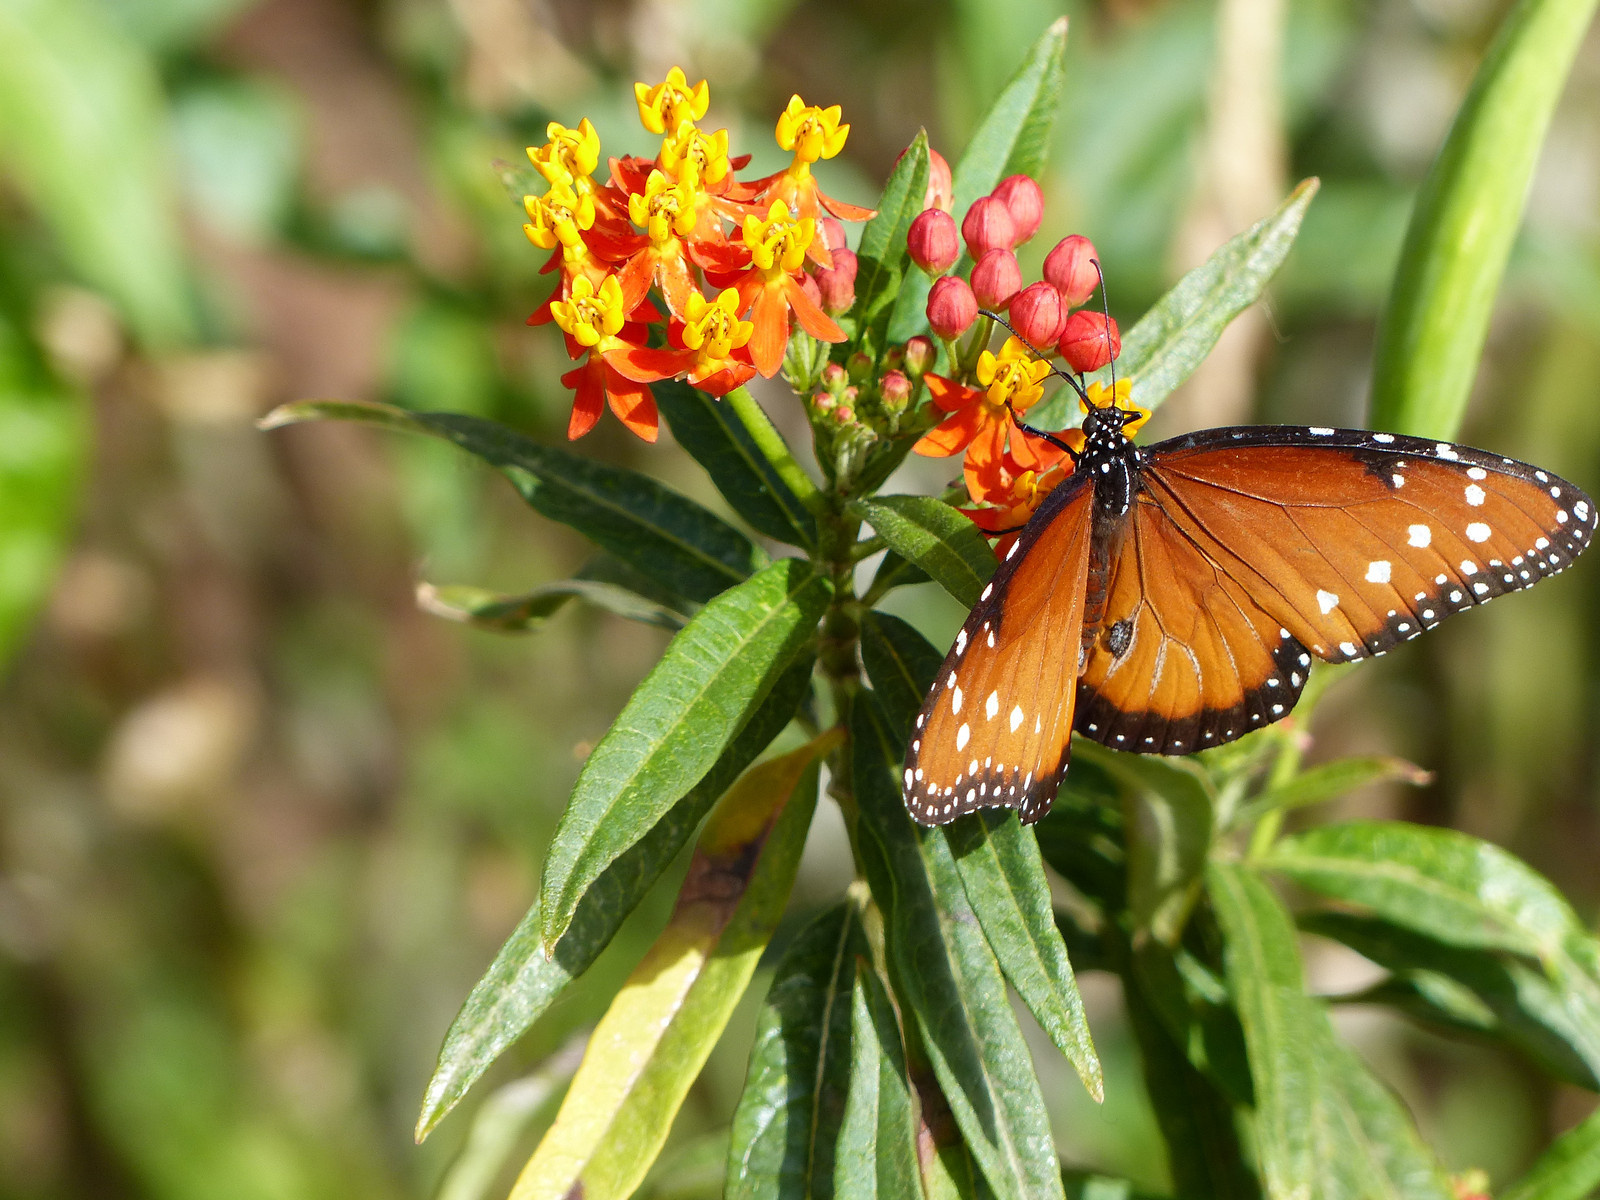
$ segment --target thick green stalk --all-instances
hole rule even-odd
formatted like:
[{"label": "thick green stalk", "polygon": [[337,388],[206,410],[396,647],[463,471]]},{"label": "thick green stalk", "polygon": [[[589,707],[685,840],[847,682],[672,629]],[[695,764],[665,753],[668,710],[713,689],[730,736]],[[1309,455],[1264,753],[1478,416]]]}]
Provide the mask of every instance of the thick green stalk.
[{"label": "thick green stalk", "polygon": [[779,476],[806,508],[820,517],[827,512],[827,501],[814,482],[796,460],[779,432],[745,387],[739,387],[728,393],[721,402],[729,405]]},{"label": "thick green stalk", "polygon": [[1595,8],[1596,0],[1520,0],[1497,34],[1416,201],[1386,311],[1379,327],[1374,376],[1372,426],[1427,437],[1453,437],[1460,423],[1481,354],[1496,293],[1521,217],[1527,192],[1552,113]]}]

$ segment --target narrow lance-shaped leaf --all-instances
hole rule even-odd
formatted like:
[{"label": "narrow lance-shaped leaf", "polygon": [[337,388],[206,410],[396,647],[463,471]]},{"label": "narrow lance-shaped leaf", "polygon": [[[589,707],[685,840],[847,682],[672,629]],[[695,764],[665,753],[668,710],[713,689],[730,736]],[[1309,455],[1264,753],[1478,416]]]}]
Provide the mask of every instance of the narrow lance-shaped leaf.
[{"label": "narrow lance-shaped leaf", "polygon": [[[858,323],[857,347],[876,357],[884,349],[885,335],[898,295],[913,281],[907,278],[909,262],[907,236],[912,221],[924,209],[929,173],[928,137],[925,130],[919,130],[888,179],[875,216],[864,226],[857,253],[856,301],[851,311]],[[910,270],[909,275],[921,280],[920,271]]]},{"label": "narrow lance-shaped leaf", "polygon": [[889,996],[870,964],[863,959],[857,966],[852,997],[851,1069],[848,1095],[841,1121],[835,1162],[834,1193],[836,1200],[925,1200],[920,1186],[916,1122],[900,1030]]},{"label": "narrow lance-shaped leaf", "polygon": [[745,1085],[733,1118],[725,1194],[731,1200],[792,1197],[828,1197],[833,1194],[835,1146],[851,1078],[851,998],[859,956],[869,953],[856,900],[848,898],[813,921],[788,948],[778,966],[759,1019]]},{"label": "narrow lance-shaped leaf", "polygon": [[621,989],[591,1036],[588,1050],[554,1122],[517,1179],[511,1200],[533,1200],[576,1195],[588,1200],[622,1200],[637,1188],[663,1145],[679,1107],[741,997],[786,904],[816,800],[816,760],[839,742],[832,732],[798,750],[752,767],[721,801],[703,833],[669,924]]},{"label": "narrow lance-shaped leaf", "polygon": [[734,511],[754,529],[777,540],[800,546],[813,546],[817,534],[815,518],[762,451],[731,405],[680,382],[668,381],[652,385],[653,395],[676,440],[703,466]]},{"label": "narrow lance-shaped leaf", "polygon": [[500,470],[532,507],[548,518],[569,525],[636,570],[688,600],[702,602],[749,576],[766,558],[746,536],[698,504],[640,473],[603,465],[531,439],[496,423],[456,414],[411,412],[390,406],[360,402],[310,401],[281,406],[260,422],[264,429],[315,419],[355,420],[447,439]]},{"label": "narrow lance-shaped leaf", "polygon": [[545,945],[552,948],[570,923],[577,902],[602,870],[638,841],[715,762],[774,683],[812,637],[832,590],[826,578],[801,561],[786,558],[712,600],[679,633],[585,762],[549,849],[540,893]]},{"label": "narrow lance-shaped leaf", "polygon": [[1584,1200],[1600,1187],[1600,1112],[1596,1112],[1565,1134],[1538,1159],[1528,1173],[1500,1194],[1500,1200]]},{"label": "narrow lance-shaped leaf", "polygon": [[[1001,179],[1013,174],[1039,175],[1046,162],[1065,78],[1064,66],[1068,24],[1064,16],[1048,26],[979,124],[966,150],[952,170],[954,212],[958,221],[973,201],[990,191]],[[909,275],[897,301],[889,333],[891,341],[900,342],[927,331],[925,308],[930,282],[919,272]]]},{"label": "narrow lance-shaped leaf", "polygon": [[943,831],[916,829],[905,811],[889,769],[904,749],[883,725],[869,694],[861,695],[852,714],[852,766],[860,812],[861,841],[873,843],[873,852],[864,856],[875,897],[894,897],[886,914],[886,940],[900,994],[913,1015],[942,1092],[987,1183],[1001,1200],[1062,1196],[1059,1171],[1041,1094],[1027,1047],[1011,1009],[1003,977],[968,901]]},{"label": "narrow lance-shaped leaf", "polygon": [[568,984],[588,969],[689,838],[714,803],[786,726],[810,691],[814,657],[802,656],[781,676],[761,705],[706,775],[642,838],[602,871],[578,903],[570,925],[548,957],[544,950],[539,904],[534,903],[463,1004],[444,1041],[434,1075],[428,1085],[415,1133],[419,1142],[446,1115],[491,1064],[545,1012]]},{"label": "narrow lance-shaped leaf", "polygon": [[910,725],[944,656],[913,627],[899,618],[884,612],[870,611],[863,617],[861,627],[861,653],[864,667],[886,717],[898,736],[909,734]]},{"label": "narrow lance-shaped leaf", "polygon": [[490,631],[504,633],[526,633],[536,630],[575,598],[617,616],[675,631],[684,625],[684,616],[616,584],[576,578],[552,582],[518,595],[508,595],[469,585],[418,585],[417,606],[433,615]]},{"label": "narrow lance-shaped leaf", "polygon": [[894,551],[920,567],[964,605],[971,608],[996,568],[993,551],[975,524],[953,508],[930,496],[892,495],[851,503],[849,512],[867,521]]},{"label": "narrow lance-shaped leaf", "polygon": [[1594,13],[1596,0],[1521,0],[1504,19],[1417,198],[1378,335],[1374,367],[1372,419],[1376,428],[1432,437],[1454,438],[1475,376],[1498,288],[1518,227],[1550,118]]},{"label": "narrow lance-shaped leaf", "polygon": [[1548,960],[1558,956],[1567,938],[1587,933],[1555,886],[1500,847],[1454,831],[1399,822],[1353,821],[1316,828],[1277,843],[1259,863],[1313,891],[1366,907],[1385,919],[1451,945],[1500,949]]},{"label": "narrow lance-shaped leaf", "polygon": [[1359,787],[1391,780],[1421,786],[1432,781],[1432,774],[1402,759],[1381,755],[1341,759],[1302,772],[1287,782],[1265,791],[1240,808],[1232,823],[1236,825],[1252,822],[1269,812],[1288,811],[1321,803],[1337,798]]},{"label": "narrow lance-shaped leaf", "polygon": [[[1149,410],[1158,406],[1201,364],[1230,322],[1258,299],[1292,248],[1305,213],[1319,186],[1316,178],[1302,182],[1278,210],[1224,244],[1201,265],[1189,272],[1124,335],[1115,376],[1132,380],[1134,402]],[[1077,400],[1069,390],[1065,389],[1030,412],[1029,423],[1043,429],[1076,423]],[[1099,382],[1110,382],[1109,368],[1094,375]]]}]

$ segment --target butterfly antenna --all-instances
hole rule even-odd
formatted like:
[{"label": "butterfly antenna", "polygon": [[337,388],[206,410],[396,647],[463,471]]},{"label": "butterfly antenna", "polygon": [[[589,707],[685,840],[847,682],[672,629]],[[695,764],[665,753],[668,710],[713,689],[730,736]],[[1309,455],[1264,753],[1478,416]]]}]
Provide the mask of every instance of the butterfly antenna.
[{"label": "butterfly antenna", "polygon": [[[1091,262],[1095,267],[1099,281],[1102,298],[1102,310],[1106,321],[1105,334],[1108,352],[1110,349],[1111,333],[1110,335],[1111,322],[1108,299],[1103,271],[1101,265],[1097,259],[1091,258]],[[1114,356],[1108,359],[1111,376],[1111,405],[1116,407],[1116,371],[1115,360]]]},{"label": "butterfly antenna", "polygon": [[1003,317],[996,313],[980,308],[979,313],[1003,326],[1026,347],[1038,359],[1046,363],[1052,373],[1066,381],[1086,404],[1090,404],[1086,391],[1080,382],[1070,374],[1058,368],[1041,354]]}]

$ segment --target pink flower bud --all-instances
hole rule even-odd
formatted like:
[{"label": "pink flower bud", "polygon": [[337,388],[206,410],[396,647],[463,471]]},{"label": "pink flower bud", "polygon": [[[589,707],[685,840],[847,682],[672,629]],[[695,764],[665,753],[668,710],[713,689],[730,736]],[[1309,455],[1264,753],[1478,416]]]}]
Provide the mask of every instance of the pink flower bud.
[{"label": "pink flower bud", "polygon": [[1061,337],[1067,318],[1067,309],[1058,292],[1048,282],[1040,281],[1029,285],[1012,298],[1009,308],[1011,321],[1023,340],[1037,348],[1053,347]]},{"label": "pink flower bud", "polygon": [[925,195],[925,208],[936,208],[949,213],[953,207],[953,186],[951,168],[943,156],[936,151],[929,148],[929,174],[927,188]]},{"label": "pink flower bud", "polygon": [[842,225],[836,218],[829,216],[823,216],[818,223],[817,236],[831,253],[847,246],[846,235]]},{"label": "pink flower bud", "polygon": [[971,282],[972,290],[981,306],[992,310],[1005,307],[1021,288],[1021,271],[1015,255],[1008,249],[995,249],[984,253],[973,268]]},{"label": "pink flower bud", "polygon": [[910,224],[907,240],[909,255],[919,268],[934,276],[942,274],[953,265],[960,253],[960,245],[954,220],[948,212],[938,208],[929,208],[918,215]]},{"label": "pink flower bud", "polygon": [[909,339],[904,348],[904,371],[913,379],[918,379],[933,367],[936,357],[936,348],[929,338],[920,335]]},{"label": "pink flower bud", "polygon": [[1099,285],[1100,279],[1094,261],[1098,257],[1091,241],[1080,235],[1070,235],[1057,244],[1046,257],[1043,269],[1044,279],[1058,290],[1069,307],[1076,307],[1085,303]]},{"label": "pink flower bud", "polygon": [[1031,239],[1039,228],[1043,218],[1044,198],[1038,183],[1027,175],[1017,174],[1002,180],[990,194],[1003,203],[1011,216],[1015,227],[1015,245],[1019,245]]},{"label": "pink flower bud", "polygon": [[944,340],[951,341],[965,333],[977,319],[978,303],[971,286],[958,276],[943,276],[934,282],[927,301],[926,314],[933,333]]},{"label": "pink flower bud", "polygon": [[879,387],[881,400],[885,409],[891,413],[901,411],[909,404],[912,388],[911,380],[900,370],[890,370],[881,377]]},{"label": "pink flower bud", "polygon": [[843,365],[834,362],[830,362],[823,367],[821,378],[824,385],[831,393],[838,394],[848,383],[848,373]]},{"label": "pink flower bud", "polygon": [[1015,244],[1015,224],[1006,205],[992,196],[985,196],[974,202],[962,222],[961,232],[970,256],[977,262],[985,252],[997,249],[1010,250]]},{"label": "pink flower bud", "polygon": [[1073,372],[1083,374],[1099,370],[1120,354],[1120,335],[1115,321],[1107,318],[1103,313],[1081,308],[1068,318],[1058,343],[1058,352]]},{"label": "pink flower bud", "polygon": [[820,307],[828,314],[835,315],[848,311],[854,302],[855,294],[854,286],[858,265],[856,253],[844,248],[836,248],[831,251],[833,265],[831,269],[816,268],[815,277],[820,296]]}]

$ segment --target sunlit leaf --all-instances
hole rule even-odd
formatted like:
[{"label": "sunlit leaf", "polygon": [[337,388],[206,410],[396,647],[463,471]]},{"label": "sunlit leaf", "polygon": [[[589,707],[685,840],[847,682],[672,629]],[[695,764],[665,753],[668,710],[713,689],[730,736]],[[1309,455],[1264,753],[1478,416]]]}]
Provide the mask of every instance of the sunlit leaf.
[{"label": "sunlit leaf", "polygon": [[418,585],[417,598],[419,607],[433,615],[495,632],[520,633],[535,631],[571,600],[577,599],[617,616],[671,630],[681,629],[685,617],[671,609],[644,598],[623,587],[601,581],[574,578],[546,584],[520,595],[508,595],[468,585]]},{"label": "sunlit leaf", "polygon": [[883,349],[891,315],[902,291],[919,283],[926,289],[926,280],[909,262],[907,236],[912,221],[924,208],[929,170],[927,131],[919,131],[889,177],[875,215],[863,229],[857,252],[856,300],[852,312],[861,331],[856,344],[874,357]]},{"label": "sunlit leaf", "polygon": [[1600,1113],[1594,1113],[1555,1142],[1516,1183],[1500,1192],[1500,1200],[1584,1200],[1600,1187]]},{"label": "sunlit leaf", "polygon": [[1322,803],[1339,797],[1357,788],[1374,783],[1395,780],[1418,786],[1426,785],[1433,779],[1432,774],[1404,760],[1390,756],[1366,756],[1337,760],[1302,772],[1286,783],[1267,789],[1239,809],[1233,824],[1247,824],[1273,811],[1289,811]]},{"label": "sunlit leaf", "polygon": [[848,1096],[841,1119],[835,1164],[834,1191],[835,1200],[924,1200],[919,1177],[916,1121],[899,1026],[886,989],[866,961],[857,966],[852,997],[852,1058]]},{"label": "sunlit leaf", "polygon": [[748,770],[722,800],[703,831],[670,922],[602,1016],[556,1118],[518,1178],[511,1200],[534,1200],[575,1195],[591,1200],[621,1200],[638,1187],[665,1141],[675,1115],[743,993],[786,904],[816,800],[816,760],[839,741],[836,732]]},{"label": "sunlit leaf", "polygon": [[853,503],[849,510],[869,523],[893,550],[922,569],[967,608],[974,604],[997,566],[992,550],[975,524],[953,508],[930,496],[892,495]]},{"label": "sunlit leaf", "polygon": [[864,667],[886,717],[897,731],[906,734],[944,656],[911,625],[887,612],[869,611],[861,621],[861,653]]}]

